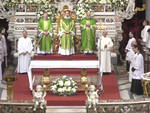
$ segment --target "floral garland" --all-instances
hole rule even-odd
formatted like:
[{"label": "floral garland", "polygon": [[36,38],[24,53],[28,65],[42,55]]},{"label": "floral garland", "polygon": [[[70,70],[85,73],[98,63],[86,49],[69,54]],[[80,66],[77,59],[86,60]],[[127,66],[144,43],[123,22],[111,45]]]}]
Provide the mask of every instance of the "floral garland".
[{"label": "floral garland", "polygon": [[126,10],[126,9],[128,5],[128,1],[130,0],[109,0],[110,4],[116,8],[117,9],[119,9]]},{"label": "floral garland", "polygon": [[89,3],[83,2],[85,3],[78,3],[74,9],[75,12],[77,16],[77,19],[80,20],[86,17],[86,12],[90,10],[90,6]]},{"label": "floral garland", "polygon": [[9,7],[9,8],[11,7],[15,7],[20,4],[36,4],[39,5],[37,4],[44,5],[46,4],[44,3],[50,3],[50,0],[4,0],[4,5]]},{"label": "floral garland", "polygon": [[84,0],[86,1],[82,0],[79,0],[78,4],[74,7],[74,10],[77,16],[77,19],[80,20],[81,20],[86,17],[86,12],[88,11],[92,11],[92,7],[90,7],[94,4],[102,4],[109,3],[110,4],[117,9],[120,9],[125,10],[128,4],[128,0]]},{"label": "floral garland", "polygon": [[92,5],[102,3],[106,3],[110,0],[84,0],[86,1],[82,0],[79,0],[78,4],[74,7],[74,12],[76,13],[78,21],[79,20],[81,20],[86,17],[86,13],[89,11],[93,12],[91,11],[93,11],[92,6]]},{"label": "floral garland", "polygon": [[48,17],[50,17],[52,21],[55,21],[56,19],[57,9],[53,4],[52,5],[50,0],[5,0],[3,4],[4,4],[5,7],[7,7],[7,9],[14,8],[15,10],[16,6],[18,6],[20,4],[25,4],[34,5],[38,5],[39,7],[36,13],[38,19],[40,19],[43,15],[44,12],[47,12],[48,13]]},{"label": "floral garland", "polygon": [[52,91],[52,93],[57,95],[60,96],[70,96],[76,94],[77,89],[78,87],[77,88],[77,83],[73,80],[72,79],[72,78],[65,76],[61,77],[60,77],[53,81],[51,86],[50,87],[50,91]]},{"label": "floral garland", "polygon": [[43,16],[44,12],[47,12],[48,16],[48,18],[50,18],[53,23],[56,19],[57,9],[54,5],[53,5],[46,3],[45,5],[41,5],[39,9],[39,11],[38,9],[36,14],[38,19],[39,19]]}]

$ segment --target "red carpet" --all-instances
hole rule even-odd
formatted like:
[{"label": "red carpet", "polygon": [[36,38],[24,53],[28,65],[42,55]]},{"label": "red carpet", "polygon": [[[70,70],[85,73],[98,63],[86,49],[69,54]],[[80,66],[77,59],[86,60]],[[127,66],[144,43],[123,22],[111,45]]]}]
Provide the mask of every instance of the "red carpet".
[{"label": "red carpet", "polygon": [[98,58],[96,54],[86,55],[82,54],[78,54],[66,56],[64,56],[57,54],[53,54],[51,55],[38,55],[34,56],[33,60],[98,60]]},{"label": "red carpet", "polygon": [[[79,92],[74,96],[67,97],[57,96],[54,95],[49,92],[47,92],[47,98],[46,96],[47,104],[47,105],[58,106],[76,106],[85,105],[86,96],[85,95],[83,92]],[[120,98],[119,90],[118,87],[115,74],[113,72],[112,74],[106,75],[103,76],[104,93],[104,95],[101,95],[100,98],[102,100],[119,100]],[[29,90],[29,86],[27,75],[16,75],[18,79],[18,80],[15,81],[14,86],[14,100],[32,100],[32,94]]]}]

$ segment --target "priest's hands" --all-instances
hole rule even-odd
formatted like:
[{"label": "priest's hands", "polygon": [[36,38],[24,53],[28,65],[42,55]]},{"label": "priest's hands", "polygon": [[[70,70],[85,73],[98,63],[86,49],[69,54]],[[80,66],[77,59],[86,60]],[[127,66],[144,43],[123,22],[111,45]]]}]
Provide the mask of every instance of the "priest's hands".
[{"label": "priest's hands", "polygon": [[22,54],[25,55],[29,53],[27,51]]},{"label": "priest's hands", "polygon": [[71,32],[69,31],[65,31],[65,34],[69,34]]},{"label": "priest's hands", "polygon": [[107,45],[105,45],[104,48],[107,48]]},{"label": "priest's hands", "polygon": [[86,24],[87,27],[90,27],[90,24]]},{"label": "priest's hands", "polygon": [[44,35],[48,36],[46,35],[50,34],[48,32],[44,32]]},{"label": "priest's hands", "polygon": [[133,73],[136,69],[134,67],[131,68],[131,69]]}]

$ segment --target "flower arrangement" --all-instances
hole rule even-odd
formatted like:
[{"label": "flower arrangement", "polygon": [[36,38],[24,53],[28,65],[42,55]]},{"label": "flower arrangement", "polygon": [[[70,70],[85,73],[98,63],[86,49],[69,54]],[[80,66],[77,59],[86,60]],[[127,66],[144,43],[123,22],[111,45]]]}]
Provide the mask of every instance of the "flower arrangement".
[{"label": "flower arrangement", "polygon": [[39,19],[43,16],[44,12],[47,12],[48,16],[48,18],[52,19],[50,20],[54,22],[56,19],[57,9],[54,5],[50,4],[47,2],[46,1],[45,5],[41,5],[39,9],[37,10],[36,14],[38,19]]},{"label": "flower arrangement", "polygon": [[77,16],[77,19],[80,20],[86,17],[86,12],[90,10],[90,4],[86,2],[82,2],[84,3],[78,3],[74,9],[75,12]]},{"label": "flower arrangement", "polygon": [[130,0],[109,0],[109,1],[113,7],[114,6],[116,9],[120,9],[125,10],[127,8],[128,2]]},{"label": "flower arrangement", "polygon": [[92,5],[102,3],[105,1],[109,1],[107,0],[84,0],[86,1],[83,0],[79,0],[78,4],[74,7],[74,10],[77,16],[77,19],[80,20],[81,20],[86,17],[86,13],[89,11],[93,11],[92,6]]},{"label": "flower arrangement", "polygon": [[64,75],[63,77],[60,77],[53,81],[51,86],[50,87],[50,91],[53,91],[51,92],[59,96],[70,96],[76,94],[77,89],[78,87],[77,88],[77,83],[71,78]]},{"label": "flower arrangement", "polygon": [[11,8],[14,8],[15,10],[16,6],[18,6],[20,4],[34,5],[38,5],[39,7],[36,13],[38,19],[40,19],[43,15],[44,12],[47,12],[49,17],[50,17],[52,21],[55,21],[57,12],[57,8],[52,4],[51,5],[51,0],[5,0],[5,2],[3,3],[5,7],[9,8],[7,9]]},{"label": "flower arrangement", "polygon": [[14,7],[20,4],[33,4],[42,5],[46,5],[44,4],[48,2],[49,3],[52,1],[48,0],[4,0],[3,4],[4,2],[4,6],[5,5],[9,7]]}]

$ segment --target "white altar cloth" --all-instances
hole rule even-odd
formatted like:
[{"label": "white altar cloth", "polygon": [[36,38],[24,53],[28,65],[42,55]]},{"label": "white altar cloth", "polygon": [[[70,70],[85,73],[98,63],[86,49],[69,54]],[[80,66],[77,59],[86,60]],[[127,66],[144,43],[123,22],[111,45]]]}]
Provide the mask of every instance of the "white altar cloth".
[{"label": "white altar cloth", "polygon": [[28,72],[29,86],[30,90],[33,90],[33,86],[32,73],[32,69],[35,68],[98,68],[99,70],[99,61],[97,60],[93,60],[89,61],[88,59],[88,61],[86,60],[78,61],[80,60],[76,61],[60,61],[62,60],[58,61],[60,60],[55,61],[43,60],[32,60],[30,63],[29,69]]}]

